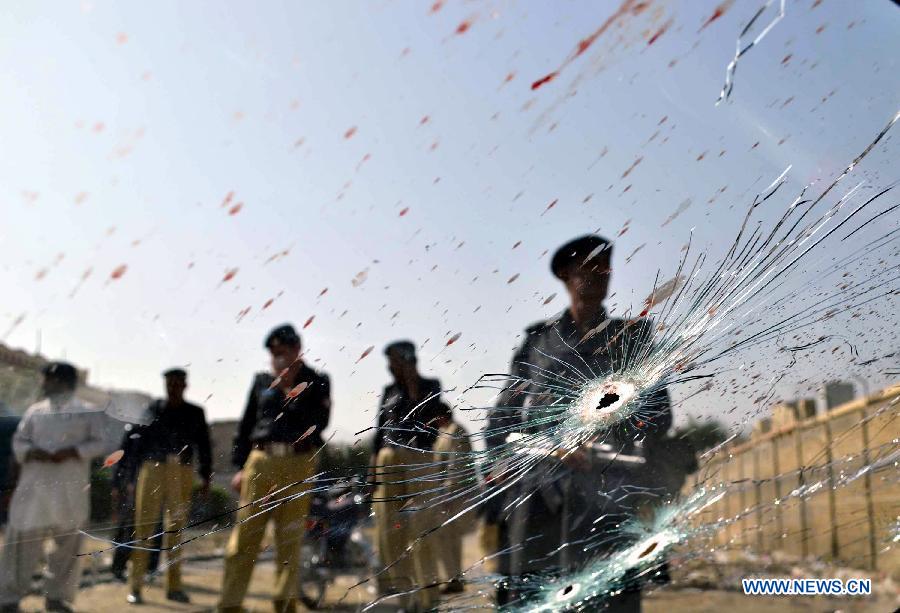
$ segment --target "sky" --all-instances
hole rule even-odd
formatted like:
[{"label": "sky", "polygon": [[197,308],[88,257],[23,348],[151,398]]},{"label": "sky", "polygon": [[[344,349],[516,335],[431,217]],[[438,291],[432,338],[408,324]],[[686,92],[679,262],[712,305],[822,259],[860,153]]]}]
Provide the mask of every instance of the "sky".
[{"label": "sky", "polygon": [[[647,297],[657,275],[669,277],[687,240],[716,259],[727,251],[754,196],[790,165],[789,189],[832,178],[869,143],[899,107],[900,11],[888,0],[787,2],[786,17],[740,61],[731,100],[715,106],[740,30],[760,5],[755,2],[646,3],[644,10],[612,2],[448,2],[299,3],[213,3],[13,2],[0,15],[1,141],[0,176],[0,341],[13,346],[69,359],[88,369],[93,385],[162,393],[161,370],[174,365],[189,367],[191,400],[204,405],[211,420],[239,418],[253,373],[268,366],[262,340],[269,329],[285,321],[302,328],[308,362],[332,376],[332,434],[347,442],[374,421],[379,393],[389,378],[380,348],[398,337],[417,341],[422,373],[440,378],[452,397],[486,373],[505,372],[524,328],[565,308],[565,291],[548,271],[552,250],[576,235],[597,231],[616,240],[609,310],[620,315]],[[833,372],[865,377],[873,386],[885,383],[884,369],[852,371],[838,353],[805,365],[778,390],[783,397],[808,392]],[[897,179],[895,137],[887,139],[861,168],[874,187]],[[848,323],[852,335],[865,336],[886,323],[878,317]],[[678,419],[711,411],[700,399],[677,408]],[[759,211],[769,221],[781,214],[773,208]]]}]

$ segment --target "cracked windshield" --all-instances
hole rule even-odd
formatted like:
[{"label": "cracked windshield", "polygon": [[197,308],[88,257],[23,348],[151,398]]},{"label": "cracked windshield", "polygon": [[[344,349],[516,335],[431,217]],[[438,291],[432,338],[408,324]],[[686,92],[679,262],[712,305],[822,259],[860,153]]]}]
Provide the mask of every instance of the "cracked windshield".
[{"label": "cracked windshield", "polygon": [[0,612],[306,611],[819,612],[894,612],[900,602],[900,3],[890,0],[579,1],[152,2],[9,0],[0,17],[0,287]]}]

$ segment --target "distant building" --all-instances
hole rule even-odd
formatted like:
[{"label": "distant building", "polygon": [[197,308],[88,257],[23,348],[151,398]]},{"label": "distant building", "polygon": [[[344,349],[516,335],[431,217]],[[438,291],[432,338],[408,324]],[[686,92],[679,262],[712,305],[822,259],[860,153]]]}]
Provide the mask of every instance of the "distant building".
[{"label": "distant building", "polygon": [[[39,354],[30,354],[20,349],[13,349],[0,342],[0,405],[5,404],[13,415],[21,416],[28,407],[41,397],[42,369],[50,360]],[[107,436],[116,443],[122,438],[122,423],[139,419],[152,397],[142,392],[103,389],[88,384],[88,370],[78,369],[79,384],[75,395],[82,400],[104,409],[109,417]]]},{"label": "distant building", "polygon": [[837,381],[826,383],[822,391],[824,397],[825,409],[829,411],[848,402],[852,401],[855,397],[855,389],[852,383]]}]

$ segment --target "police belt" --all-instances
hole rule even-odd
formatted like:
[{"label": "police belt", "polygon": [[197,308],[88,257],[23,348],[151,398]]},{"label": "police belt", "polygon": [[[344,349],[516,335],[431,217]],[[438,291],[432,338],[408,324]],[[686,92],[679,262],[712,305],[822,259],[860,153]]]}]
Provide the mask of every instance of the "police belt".
[{"label": "police belt", "polygon": [[301,443],[273,442],[271,441],[254,441],[253,448],[264,452],[273,457],[284,457],[298,455],[305,453],[309,450],[309,446]]}]

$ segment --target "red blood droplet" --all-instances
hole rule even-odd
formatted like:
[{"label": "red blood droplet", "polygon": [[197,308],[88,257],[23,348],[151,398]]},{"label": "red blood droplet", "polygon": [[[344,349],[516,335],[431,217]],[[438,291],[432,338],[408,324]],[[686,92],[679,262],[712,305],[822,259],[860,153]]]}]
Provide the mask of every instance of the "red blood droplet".
[{"label": "red blood droplet", "polygon": [[305,329],[309,327],[313,322],[315,318],[315,315],[308,317],[302,328]]},{"label": "red blood droplet", "polygon": [[353,137],[357,131],[357,126],[353,126],[346,130],[347,131],[343,134],[345,139],[349,139]]},{"label": "red blood droplet", "polygon": [[274,300],[273,298],[269,298],[264,304],[263,303],[262,310],[266,310],[268,308],[273,304]]},{"label": "red blood droplet", "polygon": [[446,343],[445,346],[449,346],[456,342],[461,336],[461,332],[459,332],[450,337]]},{"label": "red blood droplet", "polygon": [[465,20],[459,24],[456,29],[455,32],[456,35],[460,35],[465,33],[470,29],[472,24],[471,20]]},{"label": "red blood droplet", "polygon": [[228,282],[232,280],[238,272],[238,268],[233,268],[235,269],[231,269],[227,270],[222,280],[222,283]]},{"label": "red blood droplet", "polygon": [[127,43],[128,39],[127,33],[121,32],[119,34],[118,32],[116,39],[116,43],[120,45]]},{"label": "red blood droplet", "polygon": [[111,272],[110,277],[113,280],[118,280],[124,275],[127,270],[127,265],[123,264],[117,267]]},{"label": "red blood droplet", "polygon": [[671,19],[670,19],[661,26],[648,40],[647,45],[649,46],[653,44],[666,32],[673,22]]},{"label": "red blood droplet", "polygon": [[558,74],[556,71],[554,71],[535,81],[531,85],[531,90],[536,90],[548,83],[554,80]]},{"label": "red blood droplet", "polygon": [[310,384],[307,382],[301,382],[290,390],[285,396],[289,399],[293,399],[300,395]]},{"label": "red blood droplet", "polygon": [[120,461],[124,455],[124,450],[120,449],[109,454],[105,459],[103,463],[104,468],[112,466]]},{"label": "red blood droplet", "polygon": [[374,346],[369,346],[369,347],[365,349],[357,360],[356,363],[358,363],[363,359],[369,355],[374,349]]},{"label": "red blood droplet", "polygon": [[242,201],[241,203],[236,204],[229,209],[228,214],[232,216],[236,215],[242,209],[243,205]]},{"label": "red blood droplet", "polygon": [[328,288],[327,287],[323,289],[322,289],[318,296],[318,297],[322,297],[323,296],[328,292]]},{"label": "red blood droplet", "polygon": [[399,213],[399,217],[404,217],[409,211],[409,207],[404,207]]},{"label": "red blood droplet", "polygon": [[727,0],[716,7],[713,12],[710,16],[702,25],[699,31],[701,31],[718,19],[723,16],[733,3],[734,0]]},{"label": "red blood droplet", "polygon": [[228,206],[231,202],[234,196],[234,191],[230,191],[225,197],[223,201],[219,207],[224,208]]},{"label": "red blood droplet", "polygon": [[428,115],[426,115],[422,117],[419,123],[420,127],[422,125],[424,125],[429,122],[430,118]]},{"label": "red blood droplet", "polygon": [[441,10],[444,4],[444,0],[436,0],[432,5],[430,9],[430,13],[434,14]]}]

